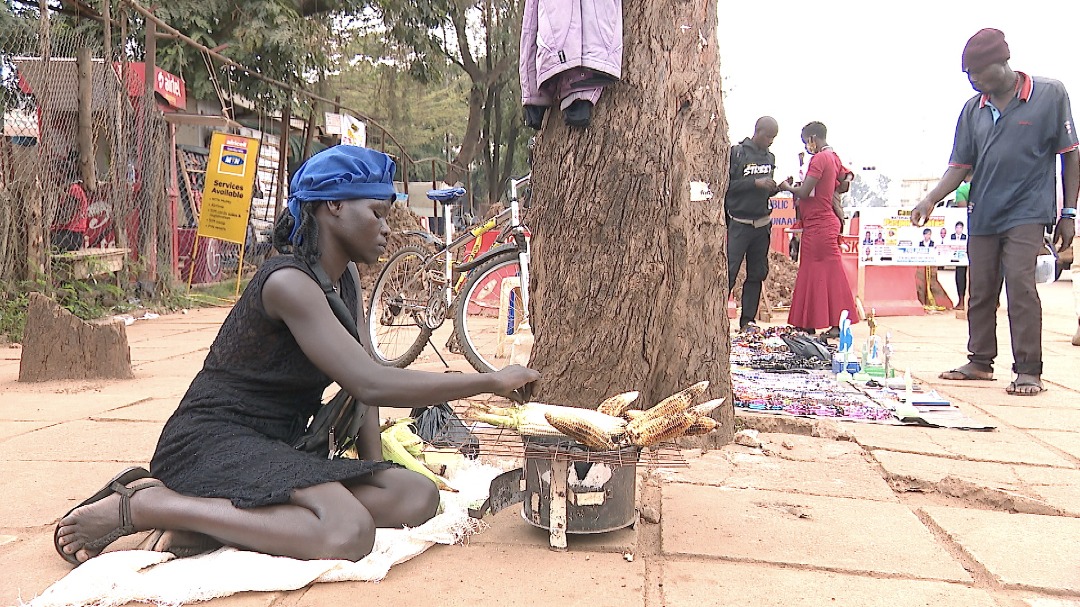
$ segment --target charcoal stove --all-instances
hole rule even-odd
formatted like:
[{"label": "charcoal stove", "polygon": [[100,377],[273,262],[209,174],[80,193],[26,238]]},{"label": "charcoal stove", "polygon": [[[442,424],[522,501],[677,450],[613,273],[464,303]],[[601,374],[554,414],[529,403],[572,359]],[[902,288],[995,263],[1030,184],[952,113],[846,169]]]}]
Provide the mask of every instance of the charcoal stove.
[{"label": "charcoal stove", "polygon": [[567,546],[566,534],[591,534],[608,532],[634,525],[638,518],[636,503],[636,487],[637,465],[641,450],[635,446],[604,452],[589,451],[574,441],[526,436],[524,440],[524,466],[501,475],[492,481],[488,502],[473,516],[482,516],[485,511],[495,512],[517,502],[522,502],[521,515],[524,520],[533,525],[550,531],[549,545],[555,550],[565,550]]},{"label": "charcoal stove", "polygon": [[551,547],[558,549],[566,549],[566,534],[580,534],[601,533],[621,529],[635,524],[638,516],[636,505],[636,476],[639,447],[629,447],[607,453],[606,461],[587,461],[591,453],[573,443],[551,443],[529,440],[525,448],[524,480],[525,492],[521,516],[532,525],[549,530]]}]

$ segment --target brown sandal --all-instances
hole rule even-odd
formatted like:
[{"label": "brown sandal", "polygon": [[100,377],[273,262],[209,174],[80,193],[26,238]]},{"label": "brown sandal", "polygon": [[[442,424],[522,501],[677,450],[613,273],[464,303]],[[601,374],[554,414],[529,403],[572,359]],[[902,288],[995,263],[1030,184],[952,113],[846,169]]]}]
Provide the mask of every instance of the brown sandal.
[{"label": "brown sandal", "polygon": [[[85,544],[82,549],[92,551],[99,551],[118,539],[136,532],[131,520],[130,499],[137,491],[150,487],[165,486],[158,480],[150,478],[150,473],[142,467],[130,467],[116,476],[100,490],[67,512],[58,522],[54,531],[54,548],[65,560],[76,566],[81,564],[74,553],[66,553],[59,543],[60,522],[77,509],[98,502],[114,493],[120,495],[119,513],[120,517],[120,525],[104,536]],[[149,479],[131,487],[127,485],[143,479]]]}]

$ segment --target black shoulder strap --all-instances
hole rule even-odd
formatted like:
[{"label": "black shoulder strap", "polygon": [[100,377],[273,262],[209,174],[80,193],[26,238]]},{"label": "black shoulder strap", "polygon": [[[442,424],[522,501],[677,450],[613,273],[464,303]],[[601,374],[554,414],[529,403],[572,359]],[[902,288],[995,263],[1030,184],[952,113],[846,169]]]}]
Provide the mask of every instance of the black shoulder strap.
[{"label": "black shoulder strap", "polygon": [[[308,264],[309,269],[314,273],[324,293],[331,308],[335,315],[341,323],[350,333],[355,338],[360,341],[356,323],[345,303],[334,289],[332,283],[320,264]],[[356,285],[358,297],[359,297],[359,284]]]}]

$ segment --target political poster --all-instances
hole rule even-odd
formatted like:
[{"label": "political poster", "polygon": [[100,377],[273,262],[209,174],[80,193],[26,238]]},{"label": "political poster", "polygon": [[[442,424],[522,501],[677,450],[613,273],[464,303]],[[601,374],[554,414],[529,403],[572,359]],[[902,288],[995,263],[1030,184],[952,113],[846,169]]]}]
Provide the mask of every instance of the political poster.
[{"label": "political poster", "polygon": [[911,225],[909,209],[873,207],[858,209],[860,225],[858,253],[860,265],[963,266],[968,265],[967,252],[967,228],[968,220],[966,208],[935,208],[926,224],[921,227]]}]

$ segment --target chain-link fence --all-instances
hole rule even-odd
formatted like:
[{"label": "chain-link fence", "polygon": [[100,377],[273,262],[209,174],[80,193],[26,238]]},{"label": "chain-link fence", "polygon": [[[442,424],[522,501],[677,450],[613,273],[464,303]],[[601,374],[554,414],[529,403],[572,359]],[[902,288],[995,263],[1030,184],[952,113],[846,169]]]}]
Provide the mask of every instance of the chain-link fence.
[{"label": "chain-link fence", "polygon": [[[64,280],[97,278],[113,271],[118,261],[125,267],[117,283],[129,298],[154,296],[186,282],[207,283],[234,277],[243,249],[244,259],[256,265],[270,249],[274,219],[286,204],[289,173],[323,147],[345,141],[348,128],[367,127],[362,144],[387,152],[397,159],[399,191],[410,193],[408,207],[424,218],[440,214],[422,192],[442,185],[440,171],[448,163],[437,159],[414,160],[388,132],[367,116],[298,87],[268,78],[198,44],[131,0],[99,4],[113,8],[111,17],[79,18],[10,2],[0,13],[0,83],[3,136],[0,140],[0,286],[41,279],[55,286]],[[247,235],[243,244],[196,237],[212,132],[223,131],[256,139],[261,143]],[[153,39],[188,48],[203,62],[214,92],[208,95],[185,94],[184,80],[157,67],[145,68],[144,57],[153,57]],[[243,74],[259,82],[263,92],[246,99],[232,87]]]},{"label": "chain-link fence", "polygon": [[144,75],[143,64],[121,53],[112,61],[105,61],[100,27],[80,27],[78,23],[52,19],[34,10],[12,15],[12,26],[0,29],[0,73],[2,77],[3,137],[0,141],[0,283],[39,278],[52,282],[60,272],[75,280],[110,272],[118,259],[144,283],[171,285],[176,273],[176,217],[169,199],[173,183],[171,129],[157,109],[158,101]]}]

